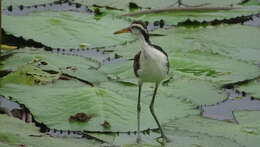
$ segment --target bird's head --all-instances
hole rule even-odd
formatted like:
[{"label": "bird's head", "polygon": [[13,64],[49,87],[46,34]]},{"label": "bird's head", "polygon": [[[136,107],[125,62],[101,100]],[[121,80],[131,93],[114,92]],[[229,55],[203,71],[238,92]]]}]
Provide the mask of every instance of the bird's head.
[{"label": "bird's head", "polygon": [[118,31],[114,32],[114,34],[118,34],[125,33],[129,32],[134,34],[136,35],[140,35],[147,36],[148,34],[148,32],[147,27],[145,23],[141,21],[134,21],[130,26],[122,29]]}]

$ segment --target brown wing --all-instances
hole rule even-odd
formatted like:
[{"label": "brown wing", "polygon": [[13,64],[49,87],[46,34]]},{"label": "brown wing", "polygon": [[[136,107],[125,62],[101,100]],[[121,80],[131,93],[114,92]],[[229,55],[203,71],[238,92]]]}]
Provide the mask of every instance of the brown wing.
[{"label": "brown wing", "polygon": [[140,63],[139,63],[141,51],[140,51],[135,55],[134,60],[134,64],[133,65],[135,76],[138,77],[139,77],[138,72],[137,72],[140,68]]}]

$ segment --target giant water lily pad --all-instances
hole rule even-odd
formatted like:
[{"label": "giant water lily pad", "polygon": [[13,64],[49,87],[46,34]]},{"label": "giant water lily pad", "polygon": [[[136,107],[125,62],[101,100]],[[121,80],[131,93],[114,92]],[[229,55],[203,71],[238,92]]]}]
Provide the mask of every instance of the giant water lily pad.
[{"label": "giant water lily pad", "polygon": [[220,55],[230,57],[241,60],[253,63],[258,63],[260,58],[256,58],[260,55],[260,51],[259,44],[257,39],[260,34],[257,27],[253,27],[240,25],[230,25],[232,26],[225,25],[215,27],[204,27],[193,29],[195,28],[184,28],[180,27],[178,28],[174,28],[170,30],[163,31],[159,30],[156,32],[167,35],[166,37],[157,37],[153,39],[154,43],[159,44],[166,50],[174,55],[175,52],[178,51],[186,53],[196,53],[200,54],[200,52],[204,53],[208,53],[214,55]]},{"label": "giant water lily pad", "polygon": [[92,83],[96,83],[107,80],[106,75],[106,74],[95,70],[94,68],[99,66],[99,62],[102,58],[102,57],[90,54],[91,58],[87,58],[76,56],[68,55],[64,55],[60,53],[51,53],[40,49],[28,48],[24,48],[23,50],[15,53],[15,54],[4,61],[2,61],[3,65],[2,67],[1,65],[1,70],[7,70],[14,71],[18,68],[22,66],[35,66],[43,70],[50,71],[67,74],[76,78],[78,78]]},{"label": "giant water lily pad", "polygon": [[110,1],[102,0],[97,1],[93,0],[85,0],[82,2],[81,0],[77,0],[75,1],[80,2],[86,4],[90,6],[95,5],[104,6],[108,6],[117,8],[122,9],[126,9],[126,11],[129,7],[129,3],[134,3],[139,6],[145,8],[156,8],[161,7],[159,8],[168,7],[170,5],[174,4],[177,1],[175,0],[164,0],[164,2],[163,3],[156,0],[125,0],[127,1],[113,0]]},{"label": "giant water lily pad", "polygon": [[[136,130],[136,101],[131,97],[127,97],[127,95],[120,95],[121,93],[114,92],[103,88],[70,86],[65,87],[57,81],[56,84],[51,84],[44,86],[40,86],[10,85],[6,85],[0,89],[1,93],[6,96],[11,96],[15,99],[24,104],[30,109],[36,120],[44,123],[51,128],[62,129],[84,130],[101,131],[104,129],[101,124],[105,121],[110,122],[112,131],[121,131]],[[171,96],[169,92],[163,94],[163,92],[158,95],[159,103],[156,103],[155,109],[158,110],[158,115],[162,122],[164,122],[177,117],[182,117],[191,114],[198,114],[198,110],[195,110],[192,104],[183,102]],[[149,99],[144,97],[144,100],[142,105],[143,109],[142,114],[143,129],[152,128],[157,127],[149,111],[148,104],[147,105]],[[89,115],[93,114],[93,118],[89,122],[83,123],[73,123],[69,121],[70,116],[80,112],[83,112]],[[162,103],[165,107],[160,107]],[[162,113],[166,111],[167,109],[167,113]],[[124,87],[120,88],[124,90]],[[114,86],[116,88],[120,89]]]},{"label": "giant water lily pad", "polygon": [[1,84],[6,83],[12,83],[29,85],[40,84],[45,84],[50,83],[56,80],[60,77],[60,73],[58,72],[54,74],[50,74],[41,70],[41,69],[35,67],[30,65],[23,65],[18,67],[16,72],[13,72],[11,73],[7,76],[2,78],[1,80]]},{"label": "giant water lily pad", "polygon": [[260,72],[259,68],[257,66],[236,60],[221,56],[217,55],[208,54],[200,53],[195,53],[191,54],[187,53],[178,57],[177,55],[176,58],[171,60],[174,65],[175,62],[175,67],[173,64],[172,67],[174,68],[178,71],[181,71],[183,74],[191,76],[201,78],[199,79],[209,80],[216,83],[220,85],[228,83],[232,83],[234,82],[241,81],[253,78],[259,76]]},{"label": "giant water lily pad", "polygon": [[[110,0],[112,1],[101,0],[97,1],[93,0],[85,0],[82,2],[82,0],[76,0],[76,1],[90,5],[94,5],[94,4],[102,6],[109,6],[122,9],[126,9],[129,8],[129,3],[134,3],[143,8],[164,8],[176,6],[176,4],[177,0],[165,0],[162,2],[155,0],[127,0],[123,1],[119,0]],[[226,6],[231,4],[235,4],[241,1],[239,0],[234,0],[228,1],[222,0],[218,1],[208,0],[197,0],[193,1],[184,1],[185,4],[189,4],[191,5],[196,4],[201,4],[210,3],[210,6]]]},{"label": "giant water lily pad", "polygon": [[[104,89],[87,87],[75,88],[65,88],[61,86],[50,85],[47,87],[35,87],[21,86],[11,85],[1,89],[1,93],[4,95],[8,95],[13,97],[26,105],[32,112],[36,120],[43,122],[48,126],[52,128],[67,130],[93,130],[91,131],[103,130],[102,123],[107,120],[111,125],[111,129],[115,131],[126,130],[124,131],[133,129],[133,118],[135,118],[135,106],[133,101],[131,101],[112,92]],[[79,112],[83,112],[89,115],[93,115],[92,119],[88,122],[82,123],[78,122],[73,122],[69,121],[70,116],[74,115]],[[29,91],[34,91],[30,93]]]},{"label": "giant water lily pad", "polygon": [[[220,20],[229,19],[234,18],[240,16],[244,16],[248,15],[255,14],[259,13],[259,7],[254,7],[250,8],[240,8],[232,10],[221,10],[215,11],[217,10],[207,11],[199,11],[195,12],[191,11],[187,11],[171,12],[166,12],[160,13],[160,15],[152,13],[151,14],[139,15],[132,17],[132,19],[140,19],[152,22],[155,21],[157,21],[163,19],[166,24],[171,24],[176,25],[181,22],[185,22],[187,20],[199,22],[207,21]],[[191,27],[193,26],[191,25],[190,25]]]},{"label": "giant water lily pad", "polygon": [[89,141],[81,139],[65,138],[54,138],[41,133],[39,133],[39,128],[37,128],[32,124],[27,124],[24,122],[15,118],[12,118],[5,115],[0,115],[0,143],[1,147],[7,147],[20,146],[25,145],[23,146],[37,147],[40,145],[43,147],[48,147],[61,146],[68,147],[75,146],[79,147],[94,146],[92,147],[100,146],[100,144],[94,141],[90,140]]},{"label": "giant water lily pad", "polygon": [[260,80],[258,79],[257,79],[253,81],[248,83],[249,84],[245,84],[238,87],[239,89],[246,92],[256,98],[260,98]]},{"label": "giant water lily pad", "polygon": [[[219,147],[219,145],[226,147],[242,147],[244,146],[231,139],[220,136],[215,136],[204,133],[195,132],[184,130],[175,129],[171,128],[167,128],[167,130],[165,130],[165,132],[167,136],[170,141],[166,143],[167,146],[182,147],[189,147],[206,146],[211,145],[209,146],[215,147]],[[153,132],[148,135],[142,135],[142,140],[141,145],[135,143],[136,139],[136,135],[120,135],[115,139],[114,144],[123,146],[124,147],[141,147],[139,146],[146,147],[160,147],[164,146],[155,141],[155,138],[159,136],[159,133],[155,133]]]},{"label": "giant water lily pad", "polygon": [[225,56],[252,63],[258,63],[259,61],[260,49],[258,43],[257,38],[259,34],[258,28],[246,26],[239,25],[235,25],[231,26],[224,25],[220,27],[215,27],[201,28],[197,30],[190,29],[191,33],[183,34],[183,36],[186,40],[186,43],[190,42],[191,47],[186,46],[184,51],[197,52],[195,51],[209,52],[213,54],[219,54]]},{"label": "giant water lily pad", "polygon": [[[26,39],[32,39],[45,45],[56,48],[78,48],[81,43],[86,43],[93,47],[100,46],[106,46],[123,43],[131,38],[126,36],[121,38],[118,38],[113,35],[113,32],[120,28],[129,24],[127,21],[110,16],[103,17],[97,21],[94,15],[90,14],[86,14],[73,12],[39,12],[37,13],[33,13],[26,16],[3,16],[3,28],[7,33],[18,37],[22,37]],[[18,28],[16,24],[20,24]]]},{"label": "giant water lily pad", "polygon": [[196,116],[192,116],[185,118],[180,119],[171,121],[166,125],[166,129],[176,128],[180,130],[187,130],[187,131],[203,133],[207,134],[211,136],[222,136],[230,140],[232,140],[244,146],[251,147],[256,147],[258,146],[260,137],[259,132],[259,121],[254,118],[259,117],[260,113],[257,111],[249,111],[247,112],[236,112],[235,115],[236,116],[239,123],[239,124],[225,122],[221,121],[206,119]]},{"label": "giant water lily pad", "polygon": [[[3,29],[9,34],[27,39],[32,39],[54,48],[51,52],[46,52],[40,49],[28,48],[15,51],[13,55],[1,62],[1,71],[13,71],[1,78],[0,93],[5,97],[11,96],[13,100],[25,105],[37,121],[42,122],[51,128],[66,130],[117,131],[135,131],[137,127],[136,112],[137,95],[138,89],[137,82],[132,69],[132,59],[139,50],[140,46],[139,41],[129,42],[135,38],[128,34],[116,36],[113,32],[130,24],[132,19],[139,19],[151,21],[164,19],[165,24],[176,24],[189,18],[198,21],[231,18],[244,15],[259,13],[259,6],[245,5],[235,5],[242,0],[220,1],[207,0],[181,1],[185,4],[194,5],[209,3],[209,7],[229,7],[232,3],[234,8],[240,8],[227,11],[211,11],[166,13],[143,15],[135,17],[114,17],[128,12],[129,2],[135,3],[144,9],[149,8],[155,8],[177,7],[176,1],[150,1],[144,0],[124,1],[114,0],[110,1],[74,0],[86,6],[95,5],[114,7],[124,10],[96,9],[104,13],[100,17],[94,16],[94,13],[58,12],[33,12],[24,16],[3,16]],[[167,51],[170,62],[170,74],[160,85],[155,102],[155,111],[161,123],[166,134],[172,141],[165,146],[187,146],[240,147],[244,146],[255,147],[259,144],[259,112],[234,112],[239,124],[202,118],[199,114],[198,105],[209,104],[214,104],[226,98],[224,91],[221,87],[225,84],[252,79],[260,75],[259,62],[259,28],[240,25],[222,25],[215,27],[210,26],[204,27],[176,27],[167,30],[159,29],[152,33],[164,34],[167,36],[151,37],[152,42],[160,46]],[[61,139],[50,138],[45,136],[33,139],[30,134],[40,134],[36,128],[27,127],[16,120],[0,116],[0,146],[16,146],[21,143],[30,146],[59,146],[95,146],[95,142],[85,142],[85,140]],[[149,111],[154,85],[144,83],[141,101],[142,106],[141,121],[141,129],[156,128],[156,124]],[[113,142],[111,138],[115,138],[114,145],[136,146],[136,136],[133,132],[129,134],[120,133],[116,136],[110,135],[106,140]],[[247,93],[258,97],[259,82],[255,80],[246,85],[238,85],[238,89],[242,89]],[[113,54],[86,54],[78,49],[81,43],[86,43],[88,47],[106,46],[110,48],[99,48],[99,53],[108,52],[113,52]],[[160,146],[154,139],[160,135],[156,130],[149,135],[142,135],[144,139],[142,146]],[[25,6],[51,2],[48,0],[26,1],[13,0],[14,6],[24,5]],[[70,118],[78,113],[86,113],[90,118],[88,122],[78,122]],[[124,58],[116,62],[110,61],[115,56]],[[10,1],[4,0],[4,8],[7,8]],[[23,126],[19,128],[11,127],[12,122],[16,126]]]}]

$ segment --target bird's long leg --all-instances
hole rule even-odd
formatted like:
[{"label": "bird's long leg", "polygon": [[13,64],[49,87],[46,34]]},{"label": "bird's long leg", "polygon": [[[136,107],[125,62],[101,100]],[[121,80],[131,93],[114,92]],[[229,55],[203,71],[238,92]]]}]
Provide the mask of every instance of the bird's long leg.
[{"label": "bird's long leg", "polygon": [[137,112],[137,131],[138,129],[137,134],[137,142],[139,143],[141,141],[140,130],[140,119],[141,105],[140,101],[141,99],[142,84],[143,83],[139,82],[138,87],[139,88],[138,97]]},{"label": "bird's long leg", "polygon": [[155,98],[159,84],[160,83],[156,83],[155,86],[155,87],[152,99],[150,106],[150,110],[152,115],[156,122],[159,129],[161,133],[161,137],[166,140],[167,139],[166,136],[165,136],[160,124],[154,112],[154,104]]}]

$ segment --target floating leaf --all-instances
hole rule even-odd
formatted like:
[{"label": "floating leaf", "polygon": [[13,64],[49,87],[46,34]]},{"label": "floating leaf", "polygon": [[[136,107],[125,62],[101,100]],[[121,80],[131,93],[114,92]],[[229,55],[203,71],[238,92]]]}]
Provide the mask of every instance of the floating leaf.
[{"label": "floating leaf", "polygon": [[41,69],[34,67],[30,65],[25,65],[18,67],[16,71],[11,73],[7,76],[6,76],[0,80],[2,84],[7,83],[9,83],[24,84],[28,85],[41,84],[45,84],[53,82],[59,78],[60,77],[60,73],[50,74],[41,70]]},{"label": "floating leaf", "polygon": [[[155,0],[123,0],[125,1],[117,0],[110,0],[112,1],[101,0],[97,1],[93,0],[84,0],[83,3],[89,5],[94,5],[94,4],[102,6],[108,6],[123,9],[128,9],[130,3],[134,3],[143,8],[164,8],[171,7],[175,5],[176,7],[176,4],[177,0],[165,0],[162,2]],[[219,6],[225,6],[231,4],[235,4],[241,1],[239,0],[234,0],[228,1],[222,0],[218,1],[208,0],[196,0],[192,1],[184,1],[185,4],[191,4],[189,5],[198,4],[202,4],[209,3],[214,6],[216,5]],[[78,2],[83,2],[80,0],[75,0]]]},{"label": "floating leaf", "polygon": [[[23,38],[28,39],[32,39],[45,45],[55,48],[78,48],[80,43],[86,42],[92,45],[92,47],[101,46],[106,46],[123,43],[131,38],[126,36],[121,38],[115,37],[112,33],[119,28],[120,28],[129,24],[127,21],[111,16],[102,17],[100,20],[95,20],[95,16],[88,14],[79,13],[71,12],[40,12],[38,13],[33,13],[26,16],[3,16],[3,28],[8,34],[12,34],[18,37],[22,36]],[[19,24],[19,27],[18,27],[14,24]]]},{"label": "floating leaf", "polygon": [[[165,132],[167,136],[170,141],[166,143],[167,146],[182,147],[195,147],[208,146],[210,143],[210,146],[215,147],[219,147],[219,145],[223,146],[224,147],[240,147],[244,146],[231,139],[220,136],[216,136],[207,134],[206,133],[194,132],[183,129],[167,128]],[[141,145],[135,143],[136,141],[136,135],[119,135],[119,136],[115,138],[114,144],[123,146],[124,147],[138,147]],[[141,146],[144,147],[161,147],[164,145],[159,144],[155,139],[161,135],[153,132],[148,135],[149,134],[142,134],[142,139]]]},{"label": "floating leaf", "polygon": [[5,115],[0,115],[0,142],[1,147],[10,147],[17,146],[21,144],[23,144],[31,147],[35,147],[39,146],[40,143],[41,147],[60,146],[69,147],[74,146],[81,147],[90,146],[97,147],[101,144],[94,141],[87,141],[83,139],[63,138],[54,138],[41,133],[39,133],[39,129],[37,128],[32,124],[27,124],[24,122],[15,118],[9,117]]},{"label": "floating leaf", "polygon": [[[103,130],[103,127],[99,125],[105,121],[110,123],[112,131],[121,131],[136,130],[136,102],[135,97],[128,97],[112,91],[101,88],[87,87],[73,87],[56,84],[50,84],[45,86],[29,86],[7,85],[0,89],[0,91],[3,95],[10,96],[24,104],[30,109],[36,120],[44,123],[51,128],[67,130],[93,130],[91,131]],[[155,106],[158,111],[159,117],[163,123],[171,118],[182,117],[191,114],[198,113],[197,111],[192,109],[192,104],[186,104],[172,97],[173,98],[162,97],[161,93],[158,97],[158,99],[165,99],[162,102],[158,101]],[[156,127],[156,125],[149,111],[147,103],[149,99],[145,98],[142,105],[143,109],[142,114],[142,121],[144,122],[142,128],[146,129]],[[87,114],[94,114],[95,116],[86,123],[70,123],[67,118],[79,112],[83,112]],[[160,104],[164,104],[164,109],[160,109]],[[166,111],[167,109],[168,113],[161,113]],[[171,111],[174,106],[175,110]],[[55,82],[59,84],[59,81]],[[124,90],[124,87],[120,88]]]},{"label": "floating leaf", "polygon": [[259,132],[259,119],[255,119],[260,116],[260,112],[258,111],[250,111],[246,112],[235,112],[235,115],[239,123],[240,124],[230,123],[222,121],[207,119],[200,117],[196,116],[192,116],[185,118],[180,119],[171,121],[166,125],[166,129],[169,128],[175,128],[179,130],[185,130],[193,132],[197,132],[205,134],[207,134],[210,136],[223,136],[223,137],[238,143],[243,146],[257,147],[260,142],[259,143],[260,136],[258,132]]},{"label": "floating leaf", "polygon": [[106,81],[106,75],[103,73],[91,68],[95,67],[99,67],[98,62],[99,58],[103,59],[102,58],[93,54],[89,54],[90,58],[86,58],[75,56],[69,55],[64,55],[57,53],[49,53],[40,49],[28,48],[26,48],[22,51],[17,53],[3,62],[4,65],[1,68],[1,70],[17,70],[17,67],[29,64],[37,67],[43,70],[57,72],[67,74],[76,78],[84,80],[93,83],[97,83],[101,81]]},{"label": "floating leaf", "polygon": [[[231,19],[236,17],[243,16],[260,13],[259,6],[243,7],[237,7],[233,8],[228,6],[223,8],[231,8],[231,10],[214,10],[214,8],[210,9],[213,6],[207,6],[200,8],[196,7],[192,8],[191,6],[190,10],[185,10],[185,7],[183,10],[179,10],[177,7],[176,10],[172,12],[168,11],[159,13],[155,12],[146,14],[141,14],[130,17],[132,19],[140,19],[146,21],[153,22],[161,19],[165,21],[165,24],[177,25],[178,24],[184,22],[188,20],[191,21],[202,22],[206,21],[207,22],[217,20],[221,20],[225,21],[227,19]],[[129,15],[132,13],[126,13],[123,15]],[[203,8],[207,8],[208,7],[209,9],[207,10],[203,10]],[[220,9],[223,7],[214,7]],[[192,25],[189,27],[193,27]]]},{"label": "floating leaf", "polygon": [[260,98],[260,80],[258,79],[255,80],[247,84],[239,86],[239,89],[243,91],[245,91],[256,98]]}]

